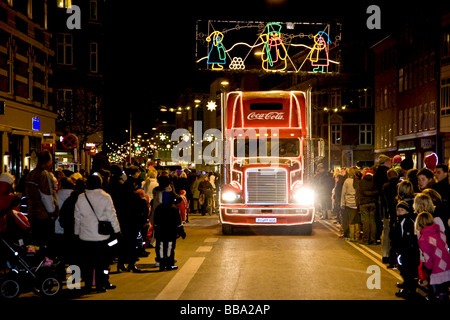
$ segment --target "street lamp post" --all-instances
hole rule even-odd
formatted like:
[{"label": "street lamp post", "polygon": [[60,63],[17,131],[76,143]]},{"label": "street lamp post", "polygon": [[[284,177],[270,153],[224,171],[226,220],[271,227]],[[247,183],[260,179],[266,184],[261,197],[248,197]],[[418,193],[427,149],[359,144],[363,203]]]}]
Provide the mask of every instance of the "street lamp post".
[{"label": "street lamp post", "polygon": [[226,107],[225,109],[226,99],[226,92],[227,94],[226,88],[229,84],[229,82],[225,80],[224,79],[221,83],[221,124],[222,146],[222,153],[221,160],[223,165],[219,167],[221,167],[222,168],[221,177],[224,185],[225,184],[227,183],[227,160],[226,162],[227,157],[226,138],[225,129],[225,125],[226,117],[225,113]]}]

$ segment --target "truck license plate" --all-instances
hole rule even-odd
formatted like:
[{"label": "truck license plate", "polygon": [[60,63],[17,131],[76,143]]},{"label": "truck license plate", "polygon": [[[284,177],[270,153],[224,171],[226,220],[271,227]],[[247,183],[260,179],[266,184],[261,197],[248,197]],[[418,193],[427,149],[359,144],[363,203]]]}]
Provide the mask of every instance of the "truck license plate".
[{"label": "truck license plate", "polygon": [[277,218],[264,218],[260,217],[258,218],[258,217],[254,219],[256,219],[256,223],[275,223],[277,222]]}]

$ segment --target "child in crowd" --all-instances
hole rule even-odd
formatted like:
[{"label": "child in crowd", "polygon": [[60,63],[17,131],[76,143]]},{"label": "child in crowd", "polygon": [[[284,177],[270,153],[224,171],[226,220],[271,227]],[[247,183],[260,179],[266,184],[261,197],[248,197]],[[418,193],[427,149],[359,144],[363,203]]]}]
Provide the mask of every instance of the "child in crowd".
[{"label": "child in crowd", "polygon": [[180,200],[178,204],[179,211],[180,209],[181,220],[183,224],[187,222],[189,222],[188,217],[189,212],[190,210],[189,203],[186,197],[186,191],[184,190],[180,190],[179,193],[179,197],[181,198],[181,202]]},{"label": "child in crowd", "polygon": [[181,200],[173,191],[169,190],[163,192],[162,197],[162,203],[155,209],[154,226],[156,242],[156,246],[155,250],[157,258],[157,262],[159,262],[160,271],[169,270],[175,270],[178,268],[175,264],[174,252],[176,245],[176,239],[180,236],[184,239],[186,236],[181,220],[179,209],[176,205],[176,203]]},{"label": "child in crowd", "polygon": [[435,297],[440,300],[448,300],[448,290],[450,282],[450,255],[448,251],[448,247],[445,234],[440,229],[438,225],[434,223],[434,220],[432,214],[428,212],[421,212],[417,217],[415,224],[415,228],[420,235],[418,240],[418,244],[420,248],[421,256],[420,258],[427,269],[431,270],[430,278],[429,282],[433,291]]},{"label": "child in crowd", "polygon": [[414,232],[414,225],[415,217],[411,206],[405,201],[399,201],[396,208],[398,221],[395,228],[394,238],[392,242],[394,250],[397,254],[397,259],[400,273],[404,281],[402,284],[396,284],[400,289],[396,294],[397,297],[401,297],[407,299],[411,298],[415,295],[418,275],[419,257],[419,250],[417,238]]}]

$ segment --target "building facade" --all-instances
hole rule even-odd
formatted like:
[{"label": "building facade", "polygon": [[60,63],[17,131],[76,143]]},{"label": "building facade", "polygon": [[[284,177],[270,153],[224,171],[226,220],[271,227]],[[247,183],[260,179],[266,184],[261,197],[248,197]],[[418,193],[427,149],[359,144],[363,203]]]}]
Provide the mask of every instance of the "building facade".
[{"label": "building facade", "polygon": [[[56,124],[56,134],[55,167],[60,167],[72,170],[84,169],[89,171],[92,156],[101,150],[103,139],[104,78],[105,67],[104,58],[106,54],[104,24],[106,9],[105,1],[93,0],[64,0],[49,3],[49,31],[53,33],[55,51],[54,74],[56,79],[54,89],[55,95],[55,109],[57,113]],[[65,138],[76,143],[64,143]],[[72,6],[77,6],[77,10],[67,9]]]},{"label": "building facade", "polygon": [[442,154],[438,118],[439,96],[439,41],[440,27],[435,18],[428,16],[419,22],[404,22],[397,31],[373,46],[375,69],[375,155],[384,154],[392,157],[398,154],[405,158],[412,158],[416,168],[424,168],[424,158],[431,153],[438,153],[439,162],[445,161]]},{"label": "building facade", "polygon": [[54,82],[53,61],[55,52],[52,46],[53,36],[48,30],[48,6],[47,1],[0,1],[0,129],[1,171],[9,172],[19,177],[24,168],[34,168],[36,161],[36,154],[43,148],[54,149],[55,120],[57,116],[53,102],[54,92],[53,86]]}]

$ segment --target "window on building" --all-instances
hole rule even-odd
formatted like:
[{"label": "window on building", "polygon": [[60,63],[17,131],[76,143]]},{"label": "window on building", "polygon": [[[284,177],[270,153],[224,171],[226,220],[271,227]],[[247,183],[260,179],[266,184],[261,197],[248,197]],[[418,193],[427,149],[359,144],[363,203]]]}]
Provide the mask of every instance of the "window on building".
[{"label": "window on building", "polygon": [[431,102],[429,105],[429,129],[431,130],[436,128],[436,106],[435,102]]},{"label": "window on building", "polygon": [[341,103],[341,92],[339,91],[332,91],[330,94],[330,107],[333,108],[340,108],[342,104]]},{"label": "window on building", "polygon": [[370,124],[364,124],[359,126],[359,144],[364,145],[370,145],[374,142],[372,140],[373,132],[373,126]]},{"label": "window on building", "polygon": [[404,69],[402,68],[400,68],[398,73],[399,83],[398,81],[399,85],[399,92],[402,92],[403,91],[404,79]]},{"label": "window on building", "polygon": [[90,19],[93,20],[97,20],[97,0],[90,0]]},{"label": "window on building", "polygon": [[409,113],[408,120],[408,133],[412,133],[413,129],[413,108],[408,108],[408,115]]},{"label": "window on building", "polygon": [[359,104],[360,108],[371,108],[372,106],[372,91],[369,89],[364,89],[359,97]]},{"label": "window on building", "polygon": [[378,126],[376,127],[375,128],[375,147],[376,149],[380,148],[380,130]]},{"label": "window on building", "polygon": [[408,88],[409,72],[409,67],[407,66],[406,65],[404,69],[405,71],[404,78],[404,82],[403,91],[406,91]]},{"label": "window on building", "polygon": [[99,112],[98,103],[98,99],[96,96],[92,96],[91,98],[90,111],[89,109],[90,114],[89,119],[91,122],[91,123],[96,124],[99,120]]},{"label": "window on building", "polygon": [[73,38],[71,34],[57,34],[57,62],[58,64],[71,65],[73,64]]},{"label": "window on building", "polygon": [[8,69],[7,73],[8,77],[8,93],[10,94],[14,94],[14,51],[12,47],[12,44],[8,43]]},{"label": "window on building", "polygon": [[425,104],[423,107],[423,113],[421,117],[421,119],[422,125],[421,123],[422,130],[428,130],[428,104]]},{"label": "window on building", "polygon": [[33,78],[34,80],[33,74],[34,64],[34,60],[32,55],[30,51],[29,53],[28,56],[28,98],[31,100],[33,100],[33,93],[34,83]]},{"label": "window on building", "polygon": [[341,125],[339,124],[332,124],[331,127],[331,144],[336,145],[340,145],[342,144],[341,137]]},{"label": "window on building", "polygon": [[429,67],[429,71],[428,69],[429,76],[428,74],[429,81],[434,81],[435,79],[435,54],[434,52],[430,54]]},{"label": "window on building", "polygon": [[442,79],[441,82],[441,90],[440,88],[441,94],[440,105],[441,115],[449,115],[450,113],[450,78],[446,78],[448,79]]},{"label": "window on building", "polygon": [[403,117],[403,110],[399,110],[399,116],[398,120],[399,126],[398,124],[399,130],[399,135],[403,135],[404,134]]},{"label": "window on building", "polygon": [[94,42],[91,42],[90,45],[90,71],[94,73],[97,73],[98,71],[98,43]]},{"label": "window on building", "polygon": [[414,73],[413,64],[409,64],[409,68],[407,69],[409,69],[408,78],[408,89],[412,89],[413,87],[413,75]]},{"label": "window on building", "polygon": [[57,100],[58,106],[58,120],[68,122],[72,121],[73,119],[72,101],[73,93],[72,89],[60,89],[59,88],[57,97],[58,101]]},{"label": "window on building", "polygon": [[412,127],[413,125],[412,130],[413,132],[417,132],[418,130],[418,121],[417,106],[414,106],[413,108],[413,112]]},{"label": "window on building", "polygon": [[444,33],[442,36],[442,43],[441,47],[442,53],[442,58],[450,56],[450,33]]},{"label": "window on building", "polygon": [[57,7],[60,8],[68,8],[72,6],[72,0],[57,0]]},{"label": "window on building", "polygon": [[417,118],[418,126],[418,130],[419,132],[423,130],[423,107],[424,106],[420,105],[418,107],[418,114]]}]

